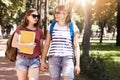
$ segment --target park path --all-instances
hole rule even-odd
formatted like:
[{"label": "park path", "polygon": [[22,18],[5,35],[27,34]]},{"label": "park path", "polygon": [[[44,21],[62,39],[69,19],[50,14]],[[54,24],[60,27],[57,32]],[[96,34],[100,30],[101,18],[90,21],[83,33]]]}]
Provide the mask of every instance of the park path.
[{"label": "park path", "polygon": [[[5,58],[5,54],[4,54],[6,47],[6,43],[7,39],[0,39],[0,80],[17,80],[16,72],[14,67],[15,65],[15,63],[13,62],[11,62]],[[49,74],[47,73],[40,73],[40,80],[49,80]]]}]

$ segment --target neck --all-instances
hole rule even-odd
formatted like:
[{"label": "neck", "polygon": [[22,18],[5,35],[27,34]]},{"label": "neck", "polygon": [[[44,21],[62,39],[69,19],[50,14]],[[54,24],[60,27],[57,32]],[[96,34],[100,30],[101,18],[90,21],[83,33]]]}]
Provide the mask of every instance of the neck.
[{"label": "neck", "polygon": [[32,30],[36,30],[36,29],[33,24],[29,24],[27,27],[27,28]]},{"label": "neck", "polygon": [[68,24],[64,23],[66,22],[60,21],[59,20],[58,25],[62,26],[66,26]]},{"label": "neck", "polygon": [[33,28],[34,28],[34,24],[28,24],[28,26],[26,27]]}]

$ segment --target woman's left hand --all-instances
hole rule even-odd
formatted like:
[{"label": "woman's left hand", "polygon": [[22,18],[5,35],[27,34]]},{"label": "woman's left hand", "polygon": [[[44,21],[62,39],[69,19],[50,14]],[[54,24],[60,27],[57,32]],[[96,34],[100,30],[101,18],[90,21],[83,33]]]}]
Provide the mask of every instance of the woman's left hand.
[{"label": "woman's left hand", "polygon": [[78,65],[76,65],[74,69],[75,75],[78,75],[80,72],[80,66]]}]

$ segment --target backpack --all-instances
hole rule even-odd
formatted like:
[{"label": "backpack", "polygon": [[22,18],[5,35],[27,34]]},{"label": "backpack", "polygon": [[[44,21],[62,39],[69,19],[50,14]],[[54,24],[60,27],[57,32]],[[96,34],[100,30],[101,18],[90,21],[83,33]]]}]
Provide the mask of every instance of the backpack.
[{"label": "backpack", "polygon": [[13,37],[15,33],[15,31],[9,38],[6,45],[5,57],[9,60],[13,62],[15,62],[17,54],[17,48],[13,47],[12,48],[12,43]]},{"label": "backpack", "polygon": [[[74,32],[73,23],[72,22],[68,22],[70,23],[68,24],[70,29],[70,35],[73,42],[74,36]],[[50,34],[52,37],[52,33],[53,31],[55,23],[56,25],[56,20],[55,22],[52,22],[50,26]]]}]

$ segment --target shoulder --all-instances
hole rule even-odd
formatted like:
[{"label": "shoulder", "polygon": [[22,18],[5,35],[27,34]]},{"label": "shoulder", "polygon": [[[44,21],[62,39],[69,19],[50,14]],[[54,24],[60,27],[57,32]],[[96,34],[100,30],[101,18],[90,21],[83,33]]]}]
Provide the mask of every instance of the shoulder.
[{"label": "shoulder", "polygon": [[37,28],[36,32],[38,36],[41,36],[41,38],[44,38],[44,34],[42,30],[43,29]]},{"label": "shoulder", "polygon": [[43,34],[43,33],[42,29],[38,28],[37,29],[35,32],[38,34]]},{"label": "shoulder", "polygon": [[76,32],[78,31],[79,32],[78,26],[74,23],[76,22],[70,22],[72,25],[75,33]]},{"label": "shoulder", "polygon": [[78,26],[74,23],[76,22],[70,22],[70,25],[71,23],[73,27],[77,27]]},{"label": "shoulder", "polygon": [[15,32],[19,33],[21,27],[19,26],[21,25],[18,25],[15,31]]},{"label": "shoulder", "polygon": [[38,28],[37,29],[38,32],[42,32],[42,29]]},{"label": "shoulder", "polygon": [[53,22],[52,22],[48,25],[47,30],[50,31],[50,29],[54,27],[54,25],[55,27],[57,22],[55,21]]}]

